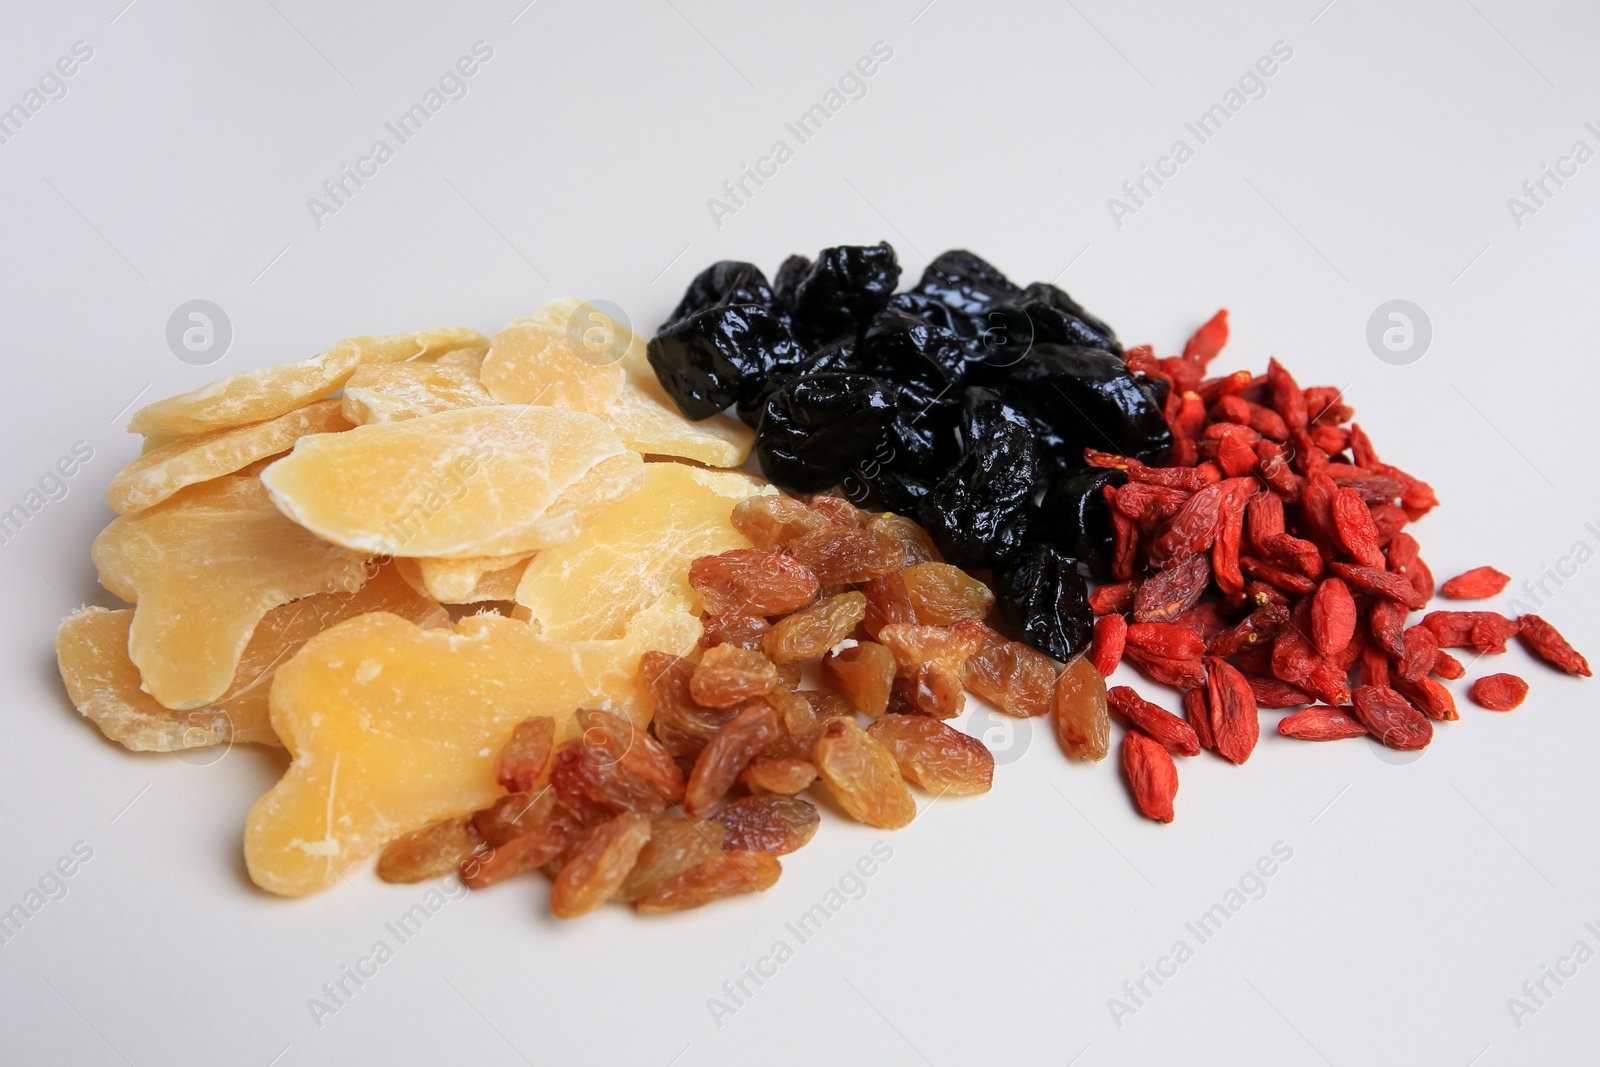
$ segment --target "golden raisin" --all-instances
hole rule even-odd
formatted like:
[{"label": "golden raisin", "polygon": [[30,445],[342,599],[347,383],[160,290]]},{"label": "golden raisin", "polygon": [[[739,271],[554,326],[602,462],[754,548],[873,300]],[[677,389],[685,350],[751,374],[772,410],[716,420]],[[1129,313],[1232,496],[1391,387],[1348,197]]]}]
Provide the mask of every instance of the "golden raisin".
[{"label": "golden raisin", "polygon": [[901,574],[917,622],[932,625],[951,625],[964,619],[984,619],[994,606],[994,596],[987,586],[958,568],[948,564],[928,562],[906,568]]},{"label": "golden raisin", "polygon": [[623,902],[631,902],[681,874],[698,863],[721,852],[727,833],[722,824],[709,820],[670,818],[655,823],[649,840],[639,854],[632,869],[614,898]]},{"label": "golden raisin", "polygon": [[514,876],[536,870],[560,856],[570,845],[568,830],[558,824],[543,824],[501,844],[475,853],[463,860],[460,866],[461,881],[472,889],[482,889]]},{"label": "golden raisin", "polygon": [[892,624],[908,624],[917,622],[901,572],[896,572],[861,584],[860,590],[867,600],[867,608],[862,625],[868,634],[876,639],[884,626]]},{"label": "golden raisin", "polygon": [[457,868],[481,843],[468,816],[437,822],[402,836],[384,848],[378,860],[377,873],[383,881],[393,883],[413,883],[444,876]]},{"label": "golden raisin", "polygon": [[752,650],[760,649],[763,640],[772,626],[762,617],[734,614],[712,614],[704,620],[704,630],[700,642],[702,648],[711,648],[721,644],[729,644]]},{"label": "golden raisin", "polygon": [[492,847],[497,847],[527,832],[551,819],[556,803],[554,790],[546,788],[535,794],[523,793],[509,793],[487,807],[476,812],[470,817],[472,829],[478,838]]},{"label": "golden raisin", "polygon": [[746,650],[730,644],[722,644],[706,650],[699,665],[692,672],[689,685],[690,695],[696,703],[705,707],[726,708],[734,707],[767,693],[779,683],[775,665],[761,652]]},{"label": "golden raisin", "polygon": [[926,531],[910,518],[890,512],[886,512],[877,516],[869,525],[869,530],[883,533],[900,544],[905,552],[907,566],[939,560],[939,555]]},{"label": "golden raisin", "polygon": [[547,716],[534,716],[519,723],[514,727],[511,737],[498,754],[495,765],[496,781],[510,792],[529,792],[541,780],[548,763],[554,740],[556,725],[554,718]]},{"label": "golden raisin", "polygon": [[845,811],[859,821],[884,829],[895,829],[910,823],[916,814],[916,804],[903,780],[895,758],[882,744],[861,730],[852,717],[840,717],[828,721],[814,747],[813,762],[823,783]]},{"label": "golden raisin", "polygon": [[856,643],[828,655],[823,659],[822,668],[825,679],[852,704],[855,710],[872,717],[881,716],[887,706],[896,671],[894,656],[882,645],[869,641]]},{"label": "golden raisin", "polygon": [[865,616],[866,598],[861,592],[849,592],[836,595],[786,617],[776,624],[762,644],[767,654],[776,663],[791,663],[818,656],[849,636]]},{"label": "golden raisin", "polygon": [[734,507],[731,516],[732,525],[758,549],[769,550],[780,548],[802,535],[829,527],[832,523],[828,516],[793,498],[776,495],[748,497]]},{"label": "golden raisin", "polygon": [[741,777],[741,781],[754,792],[793,795],[799,793],[815,781],[818,772],[808,759],[767,756],[763,755],[753,760]]},{"label": "golden raisin", "polygon": [[890,533],[882,529],[831,527],[799,536],[787,545],[787,551],[810,570],[823,585],[860,583],[900,570],[907,561],[906,548]]},{"label": "golden raisin", "polygon": [[1050,709],[1054,696],[1057,672],[1054,660],[1025,644],[1008,640],[991,631],[980,648],[964,662],[961,676],[966,689],[988,701],[1004,713],[1019,717],[1032,717],[1044,714]]},{"label": "golden raisin", "polygon": [[716,731],[697,759],[687,785],[683,806],[686,814],[696,817],[704,814],[728,792],[748,764],[768,745],[779,738],[783,729],[780,714],[766,702],[753,702]]},{"label": "golden raisin", "polygon": [[994,756],[980,740],[925,715],[888,714],[870,725],[866,733],[886,747],[894,757],[903,776],[923,789],[939,794],[967,795],[986,792],[990,789],[994,766]]},{"label": "golden raisin", "polygon": [[691,566],[688,573],[689,584],[700,594],[708,612],[764,616],[780,615],[803,607],[816,597],[819,589],[818,577],[803,563],[788,556],[753,548],[737,549],[699,558]]},{"label": "golden raisin", "polygon": [[674,758],[694,759],[719,727],[734,716],[733,709],[706,709],[694,702],[689,688],[694,666],[690,661],[664,653],[652,651],[641,656],[640,676],[656,703],[653,725],[656,738]]},{"label": "golden raisin", "polygon": [[795,851],[806,844],[813,837],[820,822],[820,817],[815,806],[804,800],[792,796],[770,795],[752,795],[737,800],[716,814],[713,819],[727,829],[725,848],[731,851],[747,851],[783,855]]},{"label": "golden raisin", "polygon": [[700,907],[718,900],[746,893],[764,891],[776,883],[781,873],[781,865],[776,857],[765,853],[730,851],[711,856],[638,898],[634,905],[638,912],[646,914],[666,913]]},{"label": "golden raisin", "polygon": [[651,834],[652,827],[649,819],[635,812],[625,812],[591,830],[573,849],[552,886],[549,900],[552,913],[563,919],[575,918],[597,909],[618,892]]},{"label": "golden raisin", "polygon": [[1079,656],[1063,669],[1056,684],[1055,701],[1058,740],[1070,758],[1096,761],[1105,757],[1109,748],[1110,733],[1107,691],[1104,680],[1087,656]]}]

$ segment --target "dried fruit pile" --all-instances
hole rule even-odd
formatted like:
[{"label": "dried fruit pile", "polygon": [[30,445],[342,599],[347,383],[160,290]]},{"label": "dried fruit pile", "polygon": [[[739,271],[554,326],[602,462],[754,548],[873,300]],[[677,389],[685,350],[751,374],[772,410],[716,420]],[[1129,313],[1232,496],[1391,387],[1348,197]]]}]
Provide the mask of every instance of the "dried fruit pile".
[{"label": "dried fruit pile", "polygon": [[[1283,735],[1320,741],[1367,735],[1393,748],[1418,749],[1456,708],[1445,681],[1467,672],[1447,649],[1504,652],[1512,635],[1558,669],[1588,676],[1588,664],[1542,618],[1440,610],[1406,623],[1433,596],[1433,579],[1406,527],[1436,504],[1429,486],[1380,460],[1335,389],[1300,387],[1283,367],[1205,377],[1228,333],[1220,312],[1173,358],[1121,346],[1112,330],[1051,284],[1019,287],[970,252],[945,252],[902,294],[894,251],[883,243],[788,259],[771,286],[753,264],[722,262],[701,273],[649,345],[591,304],[557,300],[487,339],[466,329],[350,339],[307,361],[238,374],[136,413],[147,449],[111,482],[112,521],[92,550],[103,586],[133,607],[83,609],[62,623],[55,645],[69,696],[108,737],[133,749],[165,751],[238,742],[285,746],[293,762],[246,820],[244,855],[256,884],[285,896],[318,892],[377,850],[379,876],[400,883],[455,873],[474,889],[542,870],[554,915],[570,919],[617,900],[645,913],[677,911],[769,887],[822,821],[815,799],[875,828],[901,828],[918,813],[911,785],[936,797],[987,792],[995,763],[985,744],[950,725],[971,692],[1013,717],[1051,714],[1070,759],[1102,760],[1122,720],[1121,762],[1140,811],[1171,822],[1179,756],[1247,760],[1259,737],[1259,708],[1297,708],[1277,725]],[[1181,716],[1106,678],[1124,659],[1148,679],[1180,689]],[[1519,706],[1528,684],[1497,673],[1474,681],[1471,698],[1494,711]],[[1498,596],[1508,577],[1484,566],[1449,580],[1438,592],[1460,600]],[[777,488],[741,470],[752,451]]]}]

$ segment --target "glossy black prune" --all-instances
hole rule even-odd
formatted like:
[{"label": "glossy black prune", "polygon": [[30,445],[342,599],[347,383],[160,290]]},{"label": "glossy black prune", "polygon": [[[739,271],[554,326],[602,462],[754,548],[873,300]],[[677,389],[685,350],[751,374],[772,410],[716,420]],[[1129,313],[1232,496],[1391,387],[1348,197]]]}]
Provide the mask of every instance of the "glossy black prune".
[{"label": "glossy black prune", "polygon": [[894,251],[885,241],[873,246],[837,246],[824,249],[794,283],[790,312],[796,337],[809,346],[817,347],[844,336],[854,336],[887,304],[898,282],[900,270]]},{"label": "glossy black prune", "polygon": [[774,311],[757,305],[723,305],[696,312],[663,328],[648,344],[647,357],[660,382],[687,418],[698,420],[710,417],[746,396],[758,393],[764,381],[790,372],[805,354]]},{"label": "glossy black prune", "polygon": [[863,371],[905,388],[926,403],[943,396],[960,383],[965,373],[968,351],[958,335],[898,309],[885,309],[874,318],[863,334],[855,352],[855,359]]},{"label": "glossy black prune", "polygon": [[1006,401],[1059,436],[1063,453],[1060,460],[1073,466],[1081,465],[1083,448],[1088,447],[1147,460],[1157,460],[1171,444],[1171,435],[1150,382],[1130,373],[1121,358],[1103,350],[1083,347],[1037,344],[1013,369],[1001,392]]},{"label": "glossy black prune", "polygon": [[1016,632],[1020,639],[1034,648],[1061,661],[1069,661],[1084,652],[1091,642],[1094,617],[1088,601],[1088,588],[1074,561],[1047,544],[1029,543],[994,569],[992,586],[1001,616]]},{"label": "glossy black prune", "polygon": [[962,407],[958,425],[964,447],[970,449],[991,437],[1000,424],[1007,423],[1031,430],[1034,426],[1030,419],[1008,403],[994,390],[979,386],[970,386],[965,389]]},{"label": "glossy black prune", "polygon": [[947,561],[965,568],[991,567],[1019,548],[1026,538],[1040,469],[1030,430],[1008,422],[999,422],[983,441],[969,442],[965,456],[941,478],[922,501],[918,511],[922,523]]},{"label": "glossy black prune", "polygon": [[772,286],[777,306],[781,308],[785,314],[792,314],[795,307],[794,302],[799,283],[811,267],[812,262],[808,257],[800,255],[791,255],[782,262],[773,278]]},{"label": "glossy black prune", "polygon": [[[1099,347],[1118,354],[1123,350],[1113,330],[1106,322],[1091,314],[1065,291],[1051,284],[1036,282],[1029,285],[1014,302],[1020,306],[1034,305],[1040,323],[1035,330],[1036,340],[1046,343],[1069,344],[1081,344],[1087,347]],[[1091,337],[1094,341],[1072,339],[1076,337]],[[1051,333],[1058,334],[1060,338],[1046,335]],[[1044,314],[1046,310],[1055,314]]]},{"label": "glossy black prune", "polygon": [[929,263],[912,292],[933,298],[960,314],[975,318],[994,305],[1015,299],[1023,292],[994,266],[968,251],[956,249],[944,252]]},{"label": "glossy black prune", "polygon": [[755,264],[739,261],[719,261],[701,272],[693,279],[665,325],[677,322],[693,314],[716,306],[753,304],[770,307],[774,305],[774,295],[762,271]]},{"label": "glossy black prune", "polygon": [[1081,573],[1098,581],[1109,581],[1114,538],[1109,506],[1102,492],[1104,485],[1122,486],[1127,482],[1126,472],[1113,468],[1085,468],[1056,477],[1044,497],[1032,527],[1035,538],[1049,543],[1063,555],[1076,560]]},{"label": "glossy black prune", "polygon": [[868,376],[841,374],[820,374],[795,379],[780,386],[769,396],[756,432],[755,452],[765,476],[788,492],[817,492],[840,484],[881,446],[898,411],[893,391],[882,382]]}]

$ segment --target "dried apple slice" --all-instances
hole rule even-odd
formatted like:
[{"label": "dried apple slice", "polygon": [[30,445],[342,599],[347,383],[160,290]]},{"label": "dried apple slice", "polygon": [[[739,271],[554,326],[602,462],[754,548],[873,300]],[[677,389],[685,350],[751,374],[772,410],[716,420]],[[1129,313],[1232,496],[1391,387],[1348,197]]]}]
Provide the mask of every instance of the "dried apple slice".
[{"label": "dried apple slice", "polygon": [[344,431],[353,425],[341,412],[341,401],[333,399],[312,403],[269,421],[179,438],[145,453],[128,464],[112,479],[106,495],[111,508],[120,514],[133,514],[161,502],[186,486],[244,470],[257,461],[289,450],[302,435]]},{"label": "dried apple slice", "polygon": [[511,321],[495,335],[481,370],[482,385],[501,403],[555,405],[596,414],[608,411],[621,391],[626,374],[618,356],[632,346],[644,347],[642,341],[593,305],[575,298],[562,298],[548,302],[533,315]]},{"label": "dried apple slice", "polygon": [[409,362],[393,364],[373,364],[358,368],[345,383],[343,398],[343,416],[351,423],[357,425],[401,420],[458,408],[496,404],[495,400],[479,382],[475,369],[452,364]]},{"label": "dried apple slice", "polygon": [[458,560],[418,559],[400,558],[395,561],[401,575],[422,595],[444,604],[463,604],[512,600],[532,554],[514,554],[508,556],[486,557]]},{"label": "dried apple slice", "polygon": [[584,413],[536,405],[463,408],[401,421],[361,426],[344,433],[301,438],[290,455],[269,467],[260,477],[285,515],[324,539],[349,548],[397,556],[455,559],[526,553],[573,539],[584,517],[634,489],[642,479],[642,462],[601,419]]},{"label": "dried apple slice", "polygon": [[706,470],[684,464],[664,462],[645,464],[644,485],[637,491],[592,516],[574,541],[539,553],[528,565],[516,593],[517,602],[544,636],[556,641],[612,639],[621,636],[632,617],[666,593],[675,593],[696,599],[687,582],[688,567],[697,558],[751,545],[731,524],[731,511],[740,501],[754,495],[774,493],[776,489],[743,472]]},{"label": "dried apple slice", "polygon": [[750,455],[755,433],[737,419],[721,413],[697,422],[686,419],[655,381],[639,382],[629,379],[624,385],[615,402],[602,416],[616,431],[627,447],[643,454],[685,458],[714,467],[730,468],[742,465]]},{"label": "dried apple slice", "polygon": [[285,518],[273,505],[259,479],[229,475],[186,488],[153,508],[114,520],[93,543],[92,556],[103,585],[114,594],[136,605],[127,651],[142,677],[144,690],[165,707],[181,710],[198,708],[221,697],[231,684],[245,647],[260,620],[271,608],[321,592],[355,593],[367,580],[367,555],[325,542]]},{"label": "dried apple slice", "polygon": [[62,622],[55,645],[60,673],[73,704],[109,738],[134,751],[173,751],[230,743],[254,743],[282,747],[270,723],[268,695],[274,671],[312,636],[342,621],[375,611],[391,612],[425,627],[449,627],[449,615],[437,604],[414,591],[390,566],[354,594],[316,594],[273,609],[262,618],[246,647],[229,689],[215,702],[188,712],[167,709],[141,690],[141,674],[127,656],[128,638],[135,611],[85,607]]},{"label": "dried apple slice", "polygon": [[413,333],[347,339],[309,360],[246,371],[219,380],[193,391],[153,403],[135,413],[127,429],[144,434],[196,434],[275,418],[341,388],[356,368],[364,364],[389,363],[432,358],[449,351],[486,343],[481,334],[465,328],[446,328]]},{"label": "dried apple slice", "polygon": [[684,654],[696,646],[702,626],[682,598],[666,598],[638,616],[620,641],[560,643],[543,640],[522,622],[491,614],[462,618],[453,631],[425,630],[388,614],[368,614],[312,637],[295,657],[280,667],[271,692],[272,724],[294,758],[286,776],[251,809],[244,837],[246,863],[255,884],[277,894],[297,896],[321,890],[384,843],[434,821],[466,814],[504,795],[494,776],[494,759],[518,722],[533,715],[557,719],[557,742],[578,735],[575,711],[583,701],[602,699],[643,727],[654,707],[637,674],[641,655],[650,650]]}]

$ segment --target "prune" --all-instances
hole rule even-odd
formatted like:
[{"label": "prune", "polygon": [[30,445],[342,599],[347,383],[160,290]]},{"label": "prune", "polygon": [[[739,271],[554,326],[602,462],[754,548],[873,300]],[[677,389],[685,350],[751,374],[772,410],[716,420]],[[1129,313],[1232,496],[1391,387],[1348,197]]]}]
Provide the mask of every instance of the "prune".
[{"label": "prune", "polygon": [[862,336],[854,357],[866,372],[932,399],[959,383],[966,370],[967,350],[956,334],[898,309],[885,309],[874,318]]},{"label": "prune", "polygon": [[1031,434],[1021,426],[1001,422],[984,441],[973,442],[966,456],[937,483],[920,504],[919,517],[946,560],[963,568],[993,567],[1019,548],[1026,537],[1039,468]]},{"label": "prune", "polygon": [[1088,648],[1092,635],[1093,615],[1087,599],[1087,586],[1074,561],[1048,545],[1032,542],[994,570],[994,591],[1001,614],[1027,644],[1061,661],[1071,660]]},{"label": "prune", "polygon": [[965,250],[951,250],[943,253],[928,264],[918,284],[911,292],[930,297],[959,313],[976,318],[993,306],[1021,296],[1021,290],[988,262]]},{"label": "prune", "polygon": [[800,255],[791,255],[782,262],[774,276],[772,286],[777,305],[786,314],[793,314],[795,296],[801,279],[805,277],[812,265],[810,258]]},{"label": "prune", "polygon": [[1042,343],[1077,345],[1101,349],[1121,355],[1122,347],[1108,324],[1089,313],[1063,290],[1049,283],[1034,283],[1029,285],[1013,303],[1027,314],[1032,323],[1034,341]]},{"label": "prune", "polygon": [[1135,377],[1119,357],[1101,349],[1039,343],[1014,367],[1001,395],[1016,408],[1049,427],[1064,443],[1068,456],[1081,457],[1086,446],[1146,460],[1159,460],[1172,442],[1158,395],[1148,380]]},{"label": "prune", "polygon": [[699,420],[715,415],[747,395],[758,392],[763,381],[789,373],[804,358],[804,350],[798,346],[777,314],[761,305],[715,306],[665,326],[649,343],[646,355],[661,384],[688,419]]},{"label": "prune", "polygon": [[951,333],[963,339],[969,352],[974,353],[981,351],[976,343],[982,332],[981,320],[959,312],[930,295],[919,292],[909,291],[894,295],[885,307],[914,316]]},{"label": "prune", "polygon": [[753,304],[771,307],[775,302],[773,293],[763,272],[752,263],[737,261],[719,261],[699,273],[691,282],[679,303],[663,326],[677,322],[691,315],[716,306]]},{"label": "prune", "polygon": [[769,398],[757,431],[756,450],[763,472],[775,483],[790,492],[809,492],[829,488],[839,483],[881,445],[898,409],[891,389],[876,378],[854,375],[824,374],[802,378],[780,388]]},{"label": "prune", "polygon": [[768,398],[780,388],[801,377],[823,374],[870,374],[856,359],[856,340],[853,336],[836,340],[809,353],[796,365],[785,367],[756,383],[755,387],[741,394],[736,406],[736,413],[743,422],[753,428],[758,427]]},{"label": "prune", "polygon": [[806,344],[819,345],[840,337],[855,334],[885,306],[895,289],[900,273],[894,250],[885,241],[873,246],[837,246],[824,249],[794,283],[791,310],[795,332]]},{"label": "prune", "polygon": [[1109,506],[1102,492],[1104,485],[1122,486],[1127,480],[1126,472],[1112,468],[1081,470],[1055,479],[1043,499],[1033,527],[1040,536],[1045,537],[1063,554],[1077,561],[1088,577],[1101,582],[1109,581],[1114,538]]}]

